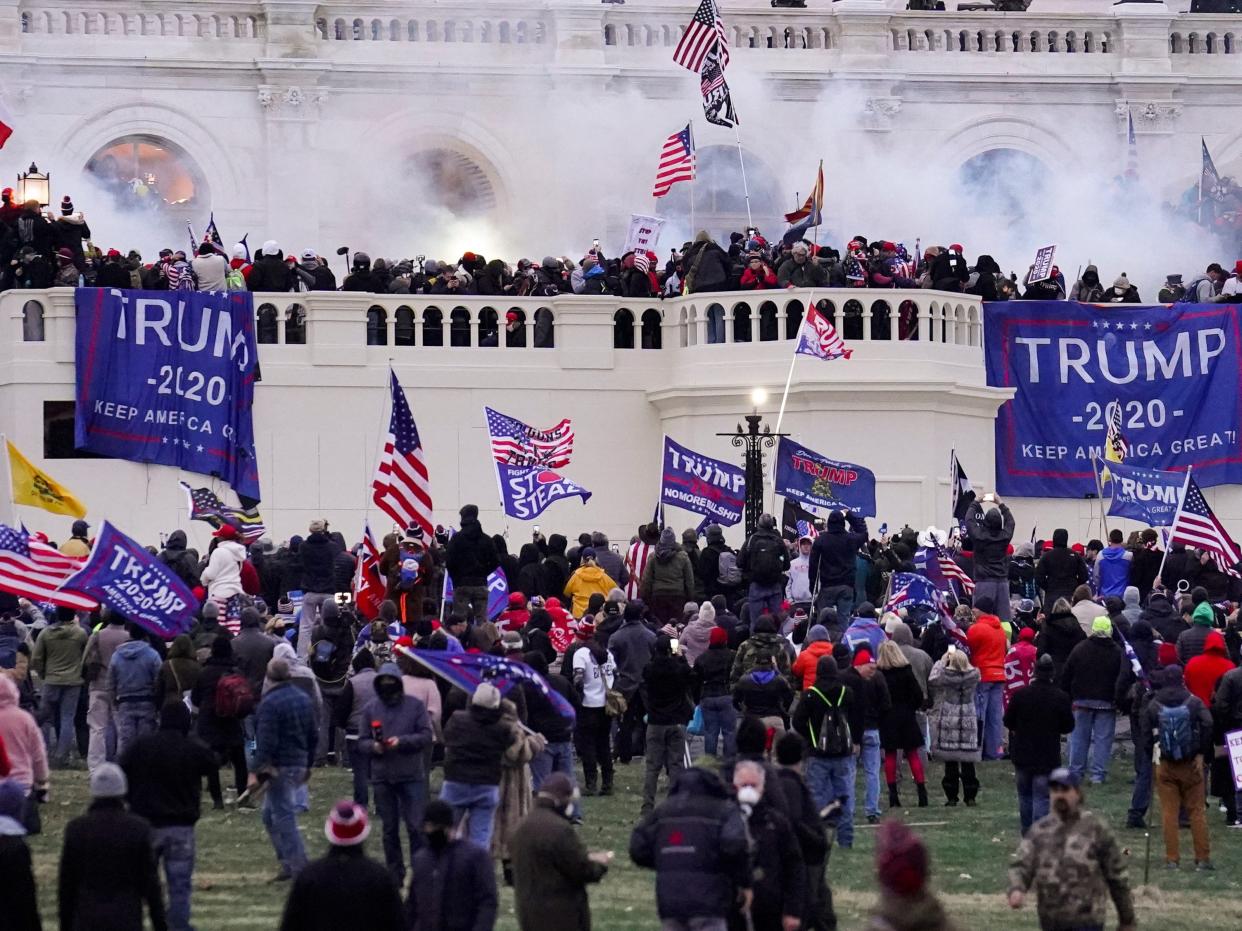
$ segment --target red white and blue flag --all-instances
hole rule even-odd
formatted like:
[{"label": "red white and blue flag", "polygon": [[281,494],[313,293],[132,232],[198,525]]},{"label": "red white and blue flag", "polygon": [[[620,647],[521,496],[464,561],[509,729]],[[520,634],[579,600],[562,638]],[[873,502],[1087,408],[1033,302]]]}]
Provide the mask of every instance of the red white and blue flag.
[{"label": "red white and blue flag", "polygon": [[570,464],[575,436],[571,420],[566,418],[548,430],[538,430],[521,421],[485,406],[486,422],[491,441],[492,455],[496,462],[510,465],[558,468]]},{"label": "red white and blue flag", "polygon": [[1169,543],[1179,543],[1206,552],[1221,571],[1234,577],[1240,577],[1236,567],[1242,559],[1242,552],[1209,506],[1204,495],[1193,477],[1188,476],[1182,502],[1170,530]]},{"label": "red white and blue flag", "polygon": [[684,31],[674,51],[674,61],[688,70],[697,73],[701,72],[704,60],[713,49],[718,49],[721,69],[729,62],[728,43],[723,22],[715,0],[702,0],[692,19]]},{"label": "red white and blue flag", "polygon": [[48,603],[85,611],[93,610],[99,604],[95,599],[81,592],[67,590],[60,587],[84,565],[85,559],[63,555],[54,548],[29,535],[25,528],[15,528],[0,523],[0,590],[7,591],[37,603]]},{"label": "red white and blue flag", "polygon": [[570,497],[580,497],[584,503],[591,497],[592,493],[554,471],[538,466],[512,466],[496,461],[496,467],[503,508],[508,516],[523,520],[530,520],[538,516],[553,502]]},{"label": "red white and blue flag", "polygon": [[685,127],[672,134],[665,140],[658,166],[652,194],[656,199],[668,194],[674,184],[685,181],[694,181],[696,174],[695,149],[691,125],[687,123]]},{"label": "red white and blue flag", "polygon": [[840,358],[850,359],[853,350],[847,348],[832,323],[815,305],[811,304],[807,309],[800,332],[796,353],[809,355],[824,360],[834,360]]},{"label": "red white and blue flag", "polygon": [[374,503],[401,528],[420,527],[429,539],[434,531],[429,476],[419,435],[403,390],[394,372],[390,369],[391,415],[388,433],[372,484]]},{"label": "red white and blue flag", "polygon": [[378,615],[380,605],[386,597],[386,586],[379,568],[381,552],[367,520],[364,524],[364,531],[358,556],[353,586],[355,604],[359,613],[368,620],[374,620]]}]

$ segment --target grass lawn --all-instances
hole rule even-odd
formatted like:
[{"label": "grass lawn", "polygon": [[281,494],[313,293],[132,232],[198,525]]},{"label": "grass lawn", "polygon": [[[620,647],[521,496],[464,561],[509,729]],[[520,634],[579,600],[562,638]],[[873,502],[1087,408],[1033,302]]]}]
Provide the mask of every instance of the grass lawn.
[{"label": "grass lawn", "polygon": [[[983,786],[978,807],[945,809],[939,788],[940,766],[930,765],[932,807],[904,809],[900,814],[922,834],[932,851],[933,886],[963,928],[1036,929],[1033,905],[1018,914],[1008,910],[1004,902],[1007,861],[1018,841],[1016,801],[1010,764],[999,762],[979,766]],[[198,827],[198,859],[192,921],[200,931],[276,927],[288,886],[267,884],[277,867],[257,813],[207,810]],[[1227,830],[1215,806],[1208,812],[1216,874],[1165,873],[1159,829],[1152,832],[1151,885],[1139,895],[1139,925],[1171,931],[1242,927],[1242,899],[1238,894],[1242,865],[1242,831]],[[608,931],[657,928],[652,873],[634,868],[627,859],[628,837],[640,805],[642,766],[638,761],[618,768],[616,796],[584,800],[586,822],[580,829],[589,848],[614,850],[618,856],[605,880],[591,891],[594,927]],[[64,823],[84,810],[88,797],[85,772],[54,772],[52,802],[44,808],[44,833],[32,841],[45,927],[56,928],[56,868]],[[843,928],[857,928],[876,895],[872,863],[874,830],[864,823],[858,827],[853,851],[833,850],[828,873]],[[311,857],[318,856],[326,846],[321,827],[328,804],[349,792],[348,773],[338,769],[320,769],[311,780],[313,811],[301,820]],[[1126,780],[1129,758],[1114,761],[1114,783],[1088,789],[1088,807],[1103,813],[1114,827],[1123,823],[1130,790]],[[1117,831],[1129,859],[1132,886],[1142,885],[1145,843],[1143,831]],[[515,929],[511,891],[503,890],[499,928]],[[377,824],[367,846],[373,856],[381,857]],[[1183,862],[1192,861],[1189,832],[1183,831]],[[1107,927],[1116,926],[1113,912]]]}]

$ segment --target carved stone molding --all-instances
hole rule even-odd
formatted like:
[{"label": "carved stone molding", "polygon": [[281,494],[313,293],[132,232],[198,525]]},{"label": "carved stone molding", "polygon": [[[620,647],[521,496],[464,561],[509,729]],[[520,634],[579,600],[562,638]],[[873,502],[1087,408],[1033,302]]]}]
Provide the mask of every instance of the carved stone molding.
[{"label": "carved stone molding", "polygon": [[870,97],[866,99],[863,109],[863,121],[867,130],[875,132],[889,132],[892,128],[893,120],[901,110],[903,102],[900,97],[886,96],[888,97]]},{"label": "carved stone molding", "polygon": [[1136,135],[1147,133],[1167,133],[1173,131],[1183,111],[1183,105],[1179,102],[1165,100],[1157,101],[1146,101],[1118,99],[1115,105],[1115,112],[1120,132],[1124,135],[1128,130],[1128,116],[1133,115],[1134,126]]}]

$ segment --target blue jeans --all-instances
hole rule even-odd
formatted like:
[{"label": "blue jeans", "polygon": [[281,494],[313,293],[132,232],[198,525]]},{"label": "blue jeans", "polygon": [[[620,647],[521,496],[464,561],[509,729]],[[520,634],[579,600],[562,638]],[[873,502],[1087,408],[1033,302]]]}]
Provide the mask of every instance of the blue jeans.
[{"label": "blue jeans", "polygon": [[117,703],[115,710],[115,718],[117,733],[116,755],[119,760],[127,750],[138,738],[156,732],[156,711],[154,702],[135,702]]},{"label": "blue jeans", "polygon": [[851,848],[853,839],[853,816],[855,804],[855,789],[856,759],[852,754],[842,757],[831,757],[809,756],[806,765],[806,783],[818,810],[839,798],[842,802],[842,807],[837,817],[837,841],[842,847]]},{"label": "blue jeans", "polygon": [[723,740],[723,760],[732,761],[736,754],[736,736],[737,712],[730,695],[701,698],[700,705],[703,721],[703,734],[706,754],[713,756],[717,755],[718,737]]},{"label": "blue jeans", "polygon": [[1050,807],[1048,774],[1035,774],[1028,770],[1016,768],[1015,773],[1019,804],[1021,833],[1024,837],[1032,824],[1047,815]]},{"label": "blue jeans", "polygon": [[297,790],[303,786],[307,771],[305,767],[287,767],[282,767],[268,782],[268,787],[263,800],[262,819],[282,869],[295,876],[304,868],[308,861],[302,837],[298,829],[296,800]]},{"label": "blue jeans", "polygon": [[879,807],[881,766],[882,753],[878,728],[863,731],[860,756],[865,778],[864,813],[869,816],[881,814]]},{"label": "blue jeans", "polygon": [[836,609],[838,624],[842,630],[849,626],[855,601],[855,591],[853,585],[835,585],[821,588],[815,602],[816,613],[830,607]]},{"label": "blue jeans", "polygon": [[779,583],[765,585],[753,582],[749,586],[748,595],[749,617],[750,628],[753,632],[757,619],[766,611],[774,615],[780,608],[784,594],[784,587]]},{"label": "blue jeans", "polygon": [[406,878],[400,835],[403,822],[409,835],[411,863],[422,842],[422,821],[427,798],[427,786],[422,779],[398,782],[377,782],[373,784],[376,812],[382,823],[384,853],[387,866],[399,889]]},{"label": "blue jeans", "polygon": [[79,696],[82,686],[65,686],[45,684],[43,688],[40,711],[43,726],[45,743],[53,762],[58,765],[66,762],[76,738],[75,727],[75,717]]},{"label": "blue jeans", "polygon": [[1001,759],[1004,739],[1003,712],[1003,682],[979,683],[975,696],[976,710],[980,722],[983,726],[982,743],[982,760]]},{"label": "blue jeans", "polygon": [[1069,738],[1070,771],[1081,778],[1087,768],[1089,747],[1091,752],[1091,782],[1102,783],[1107,776],[1115,727],[1115,710],[1085,708],[1075,704],[1073,711],[1076,724]]},{"label": "blue jeans", "polygon": [[445,780],[443,784],[440,798],[453,807],[458,826],[463,819],[469,820],[466,836],[469,841],[485,850],[489,850],[493,827],[494,816],[499,800],[499,787],[492,785],[476,785]]},{"label": "blue jeans", "polygon": [[530,768],[533,792],[537,792],[545,780],[554,772],[560,772],[567,775],[572,783],[576,784],[573,765],[573,745],[571,740],[562,742],[548,743],[543,751],[534,757],[529,764]]},{"label": "blue jeans", "polygon": [[725,329],[725,313],[723,307],[718,304],[713,304],[708,307],[706,312],[707,332],[707,343],[712,344],[724,343],[726,338]]},{"label": "blue jeans", "polygon": [[167,920],[170,931],[194,931],[190,923],[192,883],[196,851],[194,827],[190,825],[178,826],[156,827],[152,829],[153,849],[157,863],[162,859],[167,884],[168,900]]},{"label": "blue jeans", "polygon": [[1144,821],[1150,806],[1153,788],[1153,768],[1152,753],[1144,751],[1140,741],[1136,737],[1137,728],[1132,728],[1131,736],[1134,747],[1134,758],[1135,780],[1127,818],[1132,824]]}]

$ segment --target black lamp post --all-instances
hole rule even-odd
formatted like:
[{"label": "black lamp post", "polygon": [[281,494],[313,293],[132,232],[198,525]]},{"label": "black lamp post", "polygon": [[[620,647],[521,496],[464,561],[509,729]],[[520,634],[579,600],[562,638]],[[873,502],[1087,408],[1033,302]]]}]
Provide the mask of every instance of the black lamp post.
[{"label": "black lamp post", "polygon": [[744,418],[747,425],[745,431],[740,423],[734,433],[717,433],[718,436],[729,437],[733,446],[744,449],[744,468],[746,493],[744,518],[745,534],[748,539],[757,528],[759,517],[763,511],[764,448],[771,449],[776,443],[778,438],[787,434],[774,434],[767,424],[761,429],[762,416],[757,413],[757,407],[766,400],[767,394],[763,389],[757,389],[751,394],[756,410]]}]

